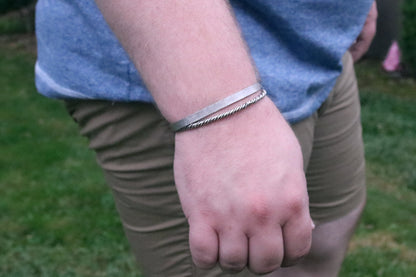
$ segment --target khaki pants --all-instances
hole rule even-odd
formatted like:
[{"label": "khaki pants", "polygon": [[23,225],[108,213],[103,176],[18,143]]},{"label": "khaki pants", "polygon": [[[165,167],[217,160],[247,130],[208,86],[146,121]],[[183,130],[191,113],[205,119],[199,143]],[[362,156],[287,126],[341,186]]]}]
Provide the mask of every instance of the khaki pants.
[{"label": "khaki pants", "polygon": [[[79,125],[82,134],[88,137],[91,149],[96,151],[98,163],[102,168],[113,193],[115,200],[128,240],[145,276],[228,276],[218,268],[209,271],[197,269],[192,262],[188,242],[188,225],[182,211],[174,183],[173,174],[174,135],[170,130],[168,124],[153,105],[144,103],[115,103],[104,101],[72,101],[67,101],[67,106],[71,115]],[[363,202],[365,195],[364,157],[361,133],[360,108],[357,86],[351,56],[347,54],[343,58],[344,70],[331,94],[319,110],[309,118],[292,126],[302,147],[310,201],[311,216],[316,223],[328,222],[347,214]],[[252,276],[247,270],[235,276]]]}]

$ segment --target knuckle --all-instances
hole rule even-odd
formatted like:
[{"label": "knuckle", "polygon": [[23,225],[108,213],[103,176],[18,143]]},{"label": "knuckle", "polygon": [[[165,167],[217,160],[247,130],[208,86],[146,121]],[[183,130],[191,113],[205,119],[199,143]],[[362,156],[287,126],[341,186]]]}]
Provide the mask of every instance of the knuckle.
[{"label": "knuckle", "polygon": [[259,225],[263,225],[267,223],[270,219],[273,213],[272,212],[271,205],[264,201],[255,201],[250,205],[249,210],[249,212],[252,217],[256,220]]},{"label": "knuckle", "polygon": [[282,259],[284,257],[278,256],[277,256],[270,254],[272,255],[266,255],[254,262],[250,263],[250,268],[249,266],[250,271],[251,271],[256,274],[266,274],[274,271],[281,267]]},{"label": "knuckle", "polygon": [[307,255],[308,255],[308,254],[310,250],[310,246],[308,244],[308,246],[295,253],[293,257],[292,256],[292,260],[297,261],[301,260],[303,258]]},{"label": "knuckle", "polygon": [[214,255],[210,255],[202,253],[197,253],[199,254],[193,254],[192,257],[195,264],[197,266],[203,269],[208,269],[214,267],[216,263],[216,258]]},{"label": "knuckle", "polygon": [[293,190],[289,192],[288,193],[286,197],[286,206],[288,210],[291,214],[299,214],[305,211],[308,206],[308,196],[306,192],[307,191],[299,190]]},{"label": "knuckle", "polygon": [[192,244],[192,246],[191,251],[193,260],[195,264],[196,265],[201,268],[209,268],[214,267],[217,261],[217,256],[215,251],[210,246],[203,243],[196,243],[195,240]]},{"label": "knuckle", "polygon": [[296,264],[301,261],[304,257],[308,255],[311,247],[310,243],[309,243],[305,245],[305,247],[298,250],[290,255],[286,255],[282,264],[282,267],[287,267],[292,266]]},{"label": "knuckle", "polygon": [[304,211],[305,207],[305,200],[298,196],[294,196],[296,197],[292,197],[288,202],[287,206],[290,212],[295,214],[299,214]]},{"label": "knuckle", "polygon": [[309,254],[311,247],[311,243],[308,243],[306,247],[301,250],[296,254],[298,259],[300,259],[304,257]]},{"label": "knuckle", "polygon": [[239,251],[233,251],[223,255],[220,259],[220,264],[223,269],[235,272],[239,272],[239,271],[243,270],[246,265],[247,261],[247,257],[243,256],[243,253]]}]

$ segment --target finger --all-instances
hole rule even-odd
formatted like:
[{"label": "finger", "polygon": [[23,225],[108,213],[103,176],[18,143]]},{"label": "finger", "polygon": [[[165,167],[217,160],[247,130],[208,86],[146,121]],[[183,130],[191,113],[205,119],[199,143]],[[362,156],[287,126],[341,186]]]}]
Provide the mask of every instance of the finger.
[{"label": "finger", "polygon": [[300,261],[302,258],[308,254],[311,246],[312,238],[312,231],[314,227],[313,223],[309,216],[309,213],[305,213],[305,215],[300,217],[295,217],[291,220],[286,223],[283,228],[284,252],[284,257],[282,265],[284,267],[293,265]]},{"label": "finger", "polygon": [[253,273],[258,274],[263,274],[271,272],[275,270],[280,267],[283,257],[283,243],[281,229],[277,228],[272,230],[262,230],[257,234],[249,238],[249,268]]},{"label": "finger", "polygon": [[213,267],[216,265],[218,258],[218,242],[217,233],[210,226],[203,223],[197,221],[192,223],[190,220],[189,239],[190,249],[193,260],[196,266],[202,269],[208,269]]},{"label": "finger", "polygon": [[241,232],[232,232],[232,230],[227,230],[229,231],[224,232],[219,235],[219,261],[222,268],[227,271],[235,272],[239,272],[245,268],[247,264],[248,254],[248,240],[245,234]]},{"label": "finger", "polygon": [[360,39],[349,49],[354,61],[355,62],[356,62],[361,59],[361,58],[367,51],[370,45],[369,43],[368,43],[364,40]]}]

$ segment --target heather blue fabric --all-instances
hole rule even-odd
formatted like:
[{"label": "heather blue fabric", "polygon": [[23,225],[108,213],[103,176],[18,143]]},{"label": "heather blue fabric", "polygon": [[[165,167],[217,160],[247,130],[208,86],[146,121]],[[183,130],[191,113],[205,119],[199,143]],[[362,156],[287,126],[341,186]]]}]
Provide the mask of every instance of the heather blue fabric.
[{"label": "heather blue fabric", "polygon": [[[231,2],[264,86],[268,91],[269,95],[288,121],[295,122],[307,117],[317,110],[328,95],[342,69],[341,58],[359,34],[373,0],[298,0],[284,1],[262,0],[236,0]],[[38,43],[38,60],[36,66],[36,84],[40,93],[53,98],[99,99],[114,101],[153,101],[134,66],[108,26],[92,0],[39,0],[37,5],[36,28]]]}]

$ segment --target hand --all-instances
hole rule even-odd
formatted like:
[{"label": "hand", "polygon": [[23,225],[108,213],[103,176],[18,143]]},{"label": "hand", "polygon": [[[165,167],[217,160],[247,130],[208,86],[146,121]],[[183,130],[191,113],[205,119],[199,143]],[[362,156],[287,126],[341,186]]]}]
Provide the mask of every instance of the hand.
[{"label": "hand", "polygon": [[376,32],[377,18],[378,14],[377,10],[376,1],[374,1],[367,17],[366,21],[360,34],[354,43],[349,50],[351,52],[354,62],[357,62],[368,50],[374,37]]},{"label": "hand", "polygon": [[272,102],[267,97],[246,110],[240,112],[231,117],[191,131],[185,131],[176,135],[174,172],[176,184],[183,210],[188,220],[190,227],[189,239],[192,256],[196,265],[202,268],[211,268],[218,262],[224,269],[237,272],[247,266],[255,273],[268,273],[283,265],[290,265],[309,252],[311,241],[312,222],[309,213],[307,192],[300,147],[294,134]]}]

